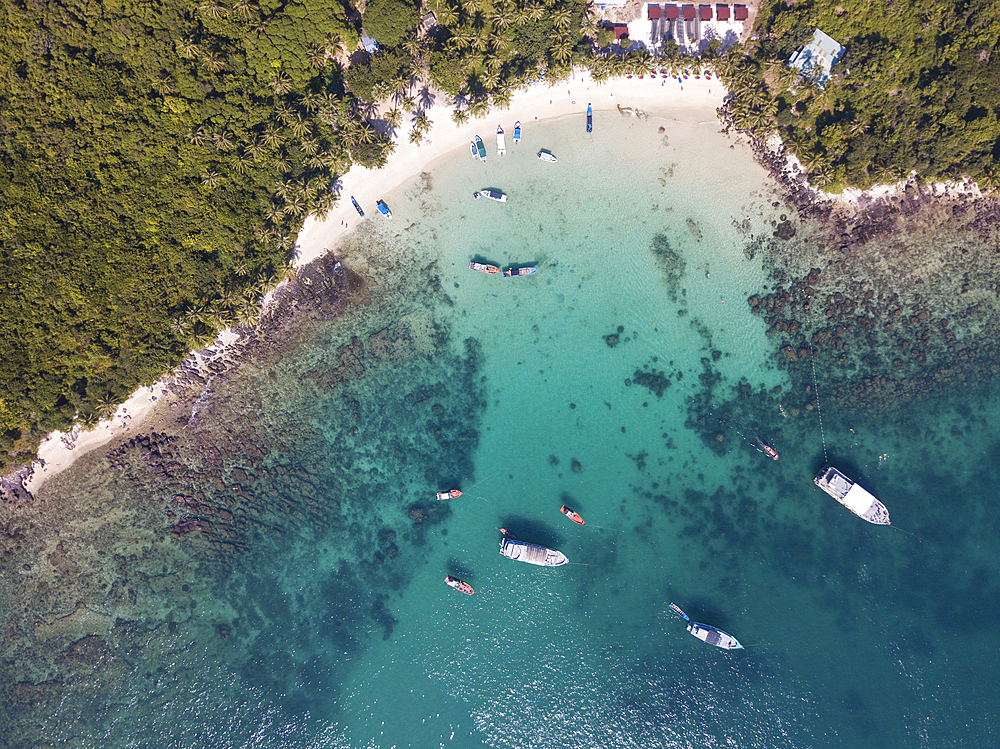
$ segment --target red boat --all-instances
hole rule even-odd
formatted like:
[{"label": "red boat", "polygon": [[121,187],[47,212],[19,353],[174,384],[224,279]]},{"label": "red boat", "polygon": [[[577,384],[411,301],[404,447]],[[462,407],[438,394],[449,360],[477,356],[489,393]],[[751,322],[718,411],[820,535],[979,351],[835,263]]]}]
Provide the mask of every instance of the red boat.
[{"label": "red boat", "polygon": [[580,515],[576,512],[565,505],[564,505],[559,509],[563,514],[574,522],[581,525],[586,525],[584,521]]},{"label": "red boat", "polygon": [[762,446],[764,453],[776,461],[779,460],[779,456],[777,452],[771,447],[763,443]]},{"label": "red boat", "polygon": [[436,500],[442,500],[455,499],[463,495],[461,491],[453,489],[453,490],[441,492],[436,493]]},{"label": "red boat", "polygon": [[470,269],[476,271],[489,274],[498,274],[501,272],[499,267],[492,265],[474,262],[470,262]]},{"label": "red boat", "polygon": [[455,577],[448,575],[445,579],[445,583],[449,586],[459,591],[468,595],[473,595],[475,592],[471,585]]}]

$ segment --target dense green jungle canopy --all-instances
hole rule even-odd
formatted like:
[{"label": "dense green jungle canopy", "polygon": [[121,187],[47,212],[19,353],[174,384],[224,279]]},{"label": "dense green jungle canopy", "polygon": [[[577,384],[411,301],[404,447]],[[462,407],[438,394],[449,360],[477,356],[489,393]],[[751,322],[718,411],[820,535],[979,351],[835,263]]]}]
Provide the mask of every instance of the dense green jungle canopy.
[{"label": "dense green jungle canopy", "polygon": [[[323,213],[334,204],[333,181],[354,163],[382,165],[406,113],[412,114],[410,139],[420,141],[433,86],[453,98],[455,122],[508,104],[513,91],[531,82],[561,80],[575,65],[586,66],[597,79],[664,68],[713,67],[734,93],[728,109],[737,125],[763,135],[777,128],[820,183],[864,185],[916,171],[925,178],[970,175],[996,188],[999,19],[993,0],[861,0],[777,2],[761,8],[756,41],[724,51],[716,41],[695,61],[669,44],[660,58],[610,45],[614,37],[584,0],[384,0],[215,0],[166,0],[153,4],[102,0],[14,0],[0,18],[0,254],[8,281],[0,300],[0,468],[28,460],[45,432],[94,423],[140,384],[151,382],[226,325],[253,322],[261,296],[286,273],[295,236],[307,212]],[[849,47],[823,90],[797,77],[784,63],[818,26]],[[382,48],[371,58],[357,48],[362,24]],[[421,29],[421,14],[433,10],[437,23]]]}]

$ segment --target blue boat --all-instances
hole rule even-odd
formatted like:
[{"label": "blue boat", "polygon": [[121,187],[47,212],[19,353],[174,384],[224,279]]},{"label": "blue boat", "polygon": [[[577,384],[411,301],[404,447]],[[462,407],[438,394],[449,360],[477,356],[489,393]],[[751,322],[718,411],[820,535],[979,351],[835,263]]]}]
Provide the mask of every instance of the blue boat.
[{"label": "blue boat", "polygon": [[538,272],[538,268],[532,267],[515,268],[511,267],[504,271],[503,272],[503,277],[519,277],[533,274]]},{"label": "blue boat", "polygon": [[477,154],[480,161],[485,161],[487,157],[486,154],[486,150],[482,140],[477,134],[474,141],[477,149]]},{"label": "blue boat", "polygon": [[513,139],[513,141],[515,144],[520,142],[521,138],[521,124],[518,120],[515,124]]},{"label": "blue boat", "polygon": [[687,629],[692,635],[706,643],[724,649],[742,649],[743,647],[735,637],[713,626],[691,621],[689,617],[675,604],[671,602],[669,606],[673,613],[688,622]]},{"label": "blue boat", "polygon": [[366,216],[365,215],[364,211],[354,197],[355,196],[351,196],[351,201],[358,213],[362,217]]},{"label": "blue boat", "polygon": [[588,103],[587,118],[587,126],[586,128],[588,133],[592,133],[593,129],[592,113],[592,109],[591,104]]},{"label": "blue boat", "polygon": [[377,208],[380,213],[388,219],[392,219],[392,214],[390,210],[383,200],[377,200]]}]

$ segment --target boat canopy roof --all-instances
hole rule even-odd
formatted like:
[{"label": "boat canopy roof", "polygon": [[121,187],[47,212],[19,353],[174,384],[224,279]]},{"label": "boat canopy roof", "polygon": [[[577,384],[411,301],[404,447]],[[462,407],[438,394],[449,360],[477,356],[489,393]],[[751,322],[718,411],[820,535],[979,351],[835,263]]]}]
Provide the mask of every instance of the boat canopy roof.
[{"label": "boat canopy roof", "polygon": [[862,515],[868,511],[872,504],[876,502],[876,497],[867,491],[859,485],[855,483],[851,487],[842,500],[843,504],[858,515]]}]

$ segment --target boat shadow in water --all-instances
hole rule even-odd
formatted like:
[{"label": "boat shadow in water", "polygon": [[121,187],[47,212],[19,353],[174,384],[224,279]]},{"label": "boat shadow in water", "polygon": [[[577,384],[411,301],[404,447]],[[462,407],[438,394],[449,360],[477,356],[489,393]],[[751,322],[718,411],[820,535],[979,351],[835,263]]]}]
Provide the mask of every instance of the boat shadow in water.
[{"label": "boat shadow in water", "polygon": [[446,564],[445,570],[447,574],[457,577],[471,584],[476,578],[476,574],[473,569],[464,564],[453,557],[450,557]]},{"label": "boat shadow in water", "polygon": [[561,505],[564,505],[572,508],[582,515],[586,512],[587,507],[585,502],[578,499],[568,492],[564,491],[560,493],[559,501]]},{"label": "boat shadow in water", "polygon": [[695,597],[687,599],[684,609],[691,621],[702,623],[732,633],[731,627],[738,628],[738,623],[722,609],[718,608],[708,600]]},{"label": "boat shadow in water", "polygon": [[500,264],[493,261],[486,259],[482,254],[477,254],[471,257],[471,262],[486,265],[492,265],[499,268]]},{"label": "boat shadow in water", "polygon": [[516,535],[518,539],[524,541],[557,549],[566,540],[559,533],[554,526],[548,523],[516,515],[506,515],[501,518],[500,525]]}]

